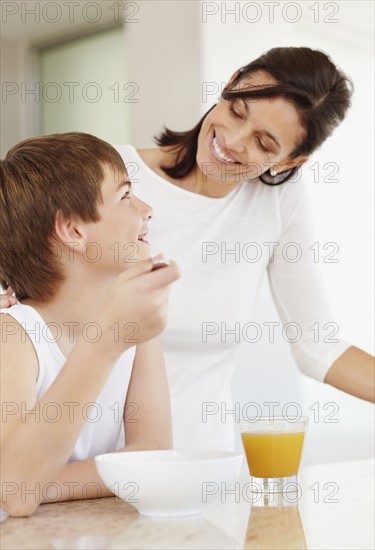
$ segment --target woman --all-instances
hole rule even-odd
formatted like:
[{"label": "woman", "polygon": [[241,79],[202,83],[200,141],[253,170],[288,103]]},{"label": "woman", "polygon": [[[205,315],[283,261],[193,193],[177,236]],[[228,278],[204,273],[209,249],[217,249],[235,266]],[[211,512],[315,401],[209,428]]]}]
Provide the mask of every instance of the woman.
[{"label": "woman", "polygon": [[317,338],[311,327],[318,326],[322,330],[332,321],[317,270],[308,248],[313,242],[309,210],[303,184],[299,179],[298,169],[342,121],[350,104],[351,88],[348,78],[338,70],[324,53],[305,48],[274,48],[235,73],[223,92],[221,101],[211,109],[191,131],[175,133],[167,128],[157,140],[157,148],[136,151],[131,145],[119,147],[137,196],[152,205],[157,214],[150,228],[149,239],[153,247],[178,260],[183,275],[171,291],[168,327],[163,336],[166,363],[171,391],[175,447],[233,448],[235,415],[225,414],[231,407],[230,382],[240,342],[257,340],[250,322],[261,279],[267,271],[273,296],[283,327],[289,323],[296,333],[290,336],[293,354],[301,372],[364,399],[374,401],[374,369],[371,356],[328,332]]}]

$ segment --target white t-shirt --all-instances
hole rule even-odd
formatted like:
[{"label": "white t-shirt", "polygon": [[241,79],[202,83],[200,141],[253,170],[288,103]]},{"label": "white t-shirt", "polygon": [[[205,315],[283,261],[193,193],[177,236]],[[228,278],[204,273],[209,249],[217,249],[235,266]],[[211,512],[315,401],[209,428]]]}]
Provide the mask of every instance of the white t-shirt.
[{"label": "white t-shirt", "polygon": [[[126,395],[130,379],[136,348],[132,347],[120,356],[95,402],[87,403],[82,412],[85,421],[84,426],[76,442],[68,462],[82,460],[119,449],[124,443],[123,414]],[[34,346],[38,359],[39,371],[36,386],[37,399],[40,400],[55,380],[67,360],[58,347],[58,327],[55,322],[47,326],[37,311],[29,305],[17,304],[7,309],[1,309],[0,313],[9,315],[16,319],[28,335]],[[45,403],[38,413],[45,419],[51,422],[56,422],[61,412],[59,403]],[[78,414],[72,402],[69,406],[70,414]]]},{"label": "white t-shirt", "polygon": [[[311,217],[307,195],[302,182],[289,182],[275,187],[267,186],[260,181],[243,183],[223,198],[212,198],[191,192],[170,183],[155,173],[142,161],[134,147],[128,145],[117,147],[126,165],[135,194],[154,208],[154,218],[149,224],[149,239],[153,250],[178,261],[182,276],[172,287],[169,303],[168,325],[162,336],[166,365],[171,391],[175,446],[226,449],[234,448],[234,420],[223,423],[219,415],[211,415],[208,422],[202,422],[202,407],[207,407],[204,403],[226,403],[229,410],[231,402],[231,379],[236,357],[244,336],[225,335],[225,331],[246,325],[250,321],[262,279],[267,272],[272,293],[282,324],[296,323],[296,342],[291,344],[293,355],[301,371],[318,380],[323,380],[331,365],[351,344],[343,341],[332,342],[314,341],[314,332],[309,328],[316,322],[321,327],[333,321],[316,264],[308,247],[313,244]],[[302,255],[298,261],[294,261],[302,249]],[[292,325],[288,338],[293,339]],[[255,337],[250,331],[249,338]]]}]

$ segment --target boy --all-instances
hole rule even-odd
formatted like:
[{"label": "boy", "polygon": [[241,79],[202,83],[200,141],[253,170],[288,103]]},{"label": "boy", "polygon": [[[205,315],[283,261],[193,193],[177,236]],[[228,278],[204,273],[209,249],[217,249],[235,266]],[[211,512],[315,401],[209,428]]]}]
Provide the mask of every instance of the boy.
[{"label": "boy", "polygon": [[[146,236],[153,209],[133,195],[122,159],[110,145],[95,137],[80,133],[70,133],[29,139],[13,147],[1,163],[0,203],[2,251],[0,265],[0,282],[4,288],[11,284],[20,303],[1,311],[1,396],[2,406],[1,429],[1,507],[13,516],[29,516],[41,502],[85,498],[110,495],[96,472],[93,457],[98,454],[118,450],[163,449],[171,447],[170,402],[159,337],[166,323],[166,305],[170,284],[180,276],[175,262],[154,272]],[[124,413],[125,446],[120,444]]]}]

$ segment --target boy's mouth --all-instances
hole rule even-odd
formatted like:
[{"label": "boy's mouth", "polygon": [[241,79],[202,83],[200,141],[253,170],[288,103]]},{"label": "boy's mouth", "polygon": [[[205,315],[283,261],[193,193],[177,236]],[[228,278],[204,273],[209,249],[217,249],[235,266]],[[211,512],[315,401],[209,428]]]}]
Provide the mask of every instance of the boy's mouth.
[{"label": "boy's mouth", "polygon": [[145,233],[138,236],[138,241],[145,242],[143,243],[149,244],[149,243],[146,238],[147,233]]}]

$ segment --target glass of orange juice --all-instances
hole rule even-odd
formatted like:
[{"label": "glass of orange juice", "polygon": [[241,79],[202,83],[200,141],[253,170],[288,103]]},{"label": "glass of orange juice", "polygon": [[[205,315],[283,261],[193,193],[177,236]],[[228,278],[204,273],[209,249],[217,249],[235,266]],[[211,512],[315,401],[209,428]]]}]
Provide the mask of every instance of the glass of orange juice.
[{"label": "glass of orange juice", "polygon": [[308,417],[302,416],[297,417],[285,416],[275,417],[256,417],[243,419],[240,424],[241,437],[251,478],[253,490],[257,492],[274,493],[289,491],[296,491],[298,486],[298,474],[305,435],[308,423]]}]

